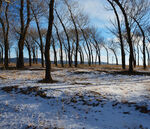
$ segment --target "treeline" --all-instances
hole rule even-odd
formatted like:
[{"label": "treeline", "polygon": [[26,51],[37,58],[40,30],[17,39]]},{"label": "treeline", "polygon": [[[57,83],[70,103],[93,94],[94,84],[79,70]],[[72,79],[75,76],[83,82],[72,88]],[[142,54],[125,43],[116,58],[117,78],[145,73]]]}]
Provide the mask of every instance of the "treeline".
[{"label": "treeline", "polygon": [[[27,49],[29,57],[29,66],[36,62],[36,59],[39,54],[42,62],[41,65],[43,68],[46,64],[46,72],[45,79],[48,81],[52,81],[50,73],[51,69],[50,64],[50,56],[52,52],[53,54],[54,62],[57,67],[57,61],[60,60],[61,66],[64,67],[64,61],[67,62],[70,67],[74,66],[77,67],[79,61],[82,65],[87,59],[89,66],[95,63],[101,64],[102,49],[106,50],[107,56],[107,64],[109,64],[109,52],[113,53],[115,58],[116,63],[118,66],[118,51],[120,52],[121,58],[122,68],[126,70],[126,66],[127,62],[125,57],[129,55],[129,71],[132,73],[137,64],[138,66],[141,59],[140,56],[142,53],[142,58],[143,66],[146,70],[146,66],[150,64],[149,45],[150,37],[149,14],[150,13],[149,9],[150,5],[149,0],[104,0],[107,4],[106,11],[113,11],[115,19],[111,20],[109,24],[112,24],[113,28],[108,28],[109,32],[113,34],[116,37],[111,39],[108,37],[102,37],[103,30],[100,30],[94,26],[91,25],[90,20],[88,15],[83,12],[82,8],[77,1],[71,0],[57,0],[59,1],[51,0],[0,0],[0,62],[3,63],[5,68],[8,69],[9,65],[10,50],[15,49],[17,59],[16,66],[19,69],[24,67],[24,49]],[[39,53],[38,50],[40,50],[40,54]]]}]

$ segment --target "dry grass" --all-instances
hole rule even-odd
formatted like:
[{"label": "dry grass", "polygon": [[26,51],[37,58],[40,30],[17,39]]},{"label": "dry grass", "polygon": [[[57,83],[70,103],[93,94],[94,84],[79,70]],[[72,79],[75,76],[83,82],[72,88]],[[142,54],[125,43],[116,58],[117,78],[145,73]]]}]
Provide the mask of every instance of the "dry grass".
[{"label": "dry grass", "polygon": [[[123,71],[127,71],[129,67],[130,66],[126,65],[126,70],[123,70],[121,65],[109,65],[105,64],[99,65],[95,65],[95,64],[90,66],[87,64],[80,64],[79,63],[78,68],[84,69],[89,69],[91,70],[103,72],[103,71],[105,72],[106,70],[106,72],[121,71],[121,72]],[[71,72],[77,69],[77,68],[73,67],[75,66],[73,64],[72,67],[71,66],[70,68],[68,64],[64,64],[64,67],[62,68],[61,65],[62,64],[58,64],[57,68],[55,65],[56,64],[51,64],[52,70],[52,71],[56,69],[56,67],[58,71],[58,67],[59,68],[63,69],[63,68],[67,68],[69,72],[70,70]],[[43,69],[40,63],[38,64],[32,64],[31,68],[28,63],[23,64],[25,65],[25,69],[35,70],[34,69],[40,70],[44,70],[46,68],[44,67]],[[143,69],[143,66],[137,66],[137,67],[133,69],[136,71],[138,71],[149,72],[150,66],[147,67],[147,69]],[[16,68],[16,64],[14,63],[10,63],[9,65],[11,71],[11,69],[15,70]],[[1,63],[0,66],[1,68],[4,67]]]}]

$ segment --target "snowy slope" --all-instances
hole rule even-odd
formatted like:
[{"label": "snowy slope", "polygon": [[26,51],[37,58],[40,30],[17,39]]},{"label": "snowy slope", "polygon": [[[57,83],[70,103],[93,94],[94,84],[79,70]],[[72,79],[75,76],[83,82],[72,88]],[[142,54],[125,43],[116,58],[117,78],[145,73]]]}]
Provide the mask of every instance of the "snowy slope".
[{"label": "snowy slope", "polygon": [[150,129],[150,76],[139,76],[115,75],[97,71],[89,69],[78,69],[73,68],[69,69],[55,69],[52,73],[53,78],[59,82],[51,84],[43,84],[36,82],[44,77],[44,71],[32,71],[28,70],[24,71],[0,71],[0,129],[25,128],[36,128],[41,129],[42,128],[81,129],[83,128],[88,129]]}]

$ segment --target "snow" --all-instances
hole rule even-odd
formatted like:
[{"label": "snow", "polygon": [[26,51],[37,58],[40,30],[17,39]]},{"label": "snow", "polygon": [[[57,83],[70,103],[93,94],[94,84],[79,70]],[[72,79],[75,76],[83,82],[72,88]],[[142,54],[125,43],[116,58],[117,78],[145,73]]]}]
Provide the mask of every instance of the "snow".
[{"label": "snow", "polygon": [[69,68],[59,69],[55,68],[52,73],[53,78],[59,82],[51,84],[39,83],[38,84],[38,80],[44,78],[44,70],[24,70],[20,71],[16,70],[6,71],[0,71],[0,129],[21,128],[35,128],[39,129],[44,128],[79,129],[83,128],[88,129],[150,129],[150,76],[132,75],[133,76],[121,75],[115,75],[103,72],[98,71],[95,69],[83,69]]}]

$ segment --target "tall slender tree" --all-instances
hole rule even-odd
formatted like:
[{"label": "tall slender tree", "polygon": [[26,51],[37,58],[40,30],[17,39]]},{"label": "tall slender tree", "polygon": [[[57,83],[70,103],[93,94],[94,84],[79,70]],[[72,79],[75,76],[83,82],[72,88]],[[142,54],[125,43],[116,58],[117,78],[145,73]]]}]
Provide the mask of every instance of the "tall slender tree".
[{"label": "tall slender tree", "polygon": [[24,58],[23,54],[24,46],[25,39],[29,25],[31,20],[30,15],[30,0],[26,0],[26,11],[27,13],[26,24],[25,21],[24,11],[25,7],[24,0],[20,0],[20,14],[19,12],[20,16],[20,26],[21,24],[20,30],[20,34],[19,32],[20,36],[19,41],[18,40],[19,55],[17,62],[17,68],[23,68],[24,66]]},{"label": "tall slender tree", "polygon": [[50,0],[49,5],[49,13],[48,24],[48,28],[46,37],[45,52],[45,60],[46,66],[45,77],[45,81],[48,82],[53,82],[53,80],[51,76],[51,70],[50,55],[50,47],[52,34],[52,30],[54,17],[53,11],[54,13],[54,4],[55,0]]}]

